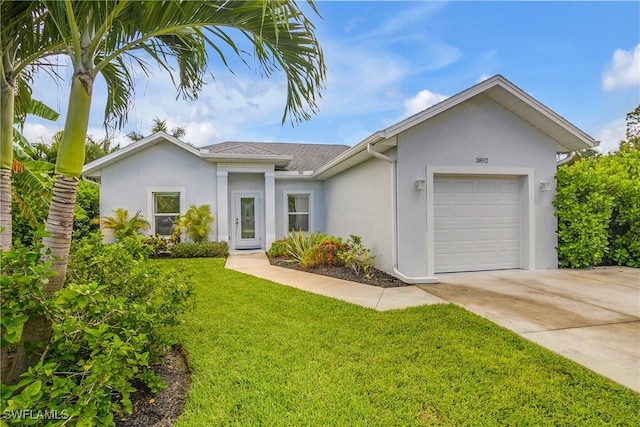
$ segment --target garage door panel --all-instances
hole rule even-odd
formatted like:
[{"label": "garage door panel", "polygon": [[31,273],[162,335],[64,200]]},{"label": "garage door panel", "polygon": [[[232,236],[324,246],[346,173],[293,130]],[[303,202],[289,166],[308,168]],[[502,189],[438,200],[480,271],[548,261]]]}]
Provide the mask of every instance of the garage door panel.
[{"label": "garage door panel", "polygon": [[486,177],[470,176],[440,177],[436,176],[434,182],[434,244],[436,273],[446,272],[520,268],[520,232],[521,228],[520,187],[519,177]]}]

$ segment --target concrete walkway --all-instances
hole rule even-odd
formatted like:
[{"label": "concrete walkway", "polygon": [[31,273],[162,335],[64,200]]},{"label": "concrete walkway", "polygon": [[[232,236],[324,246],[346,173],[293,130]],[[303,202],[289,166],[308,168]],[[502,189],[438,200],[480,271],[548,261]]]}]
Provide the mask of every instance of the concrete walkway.
[{"label": "concrete walkway", "polygon": [[428,293],[414,286],[397,288],[382,288],[323,276],[270,265],[265,252],[257,252],[253,253],[232,253],[227,259],[225,268],[248,274],[307,291],[382,311],[447,302],[436,296]]},{"label": "concrete walkway", "polygon": [[582,270],[498,271],[441,275],[437,284],[385,289],[269,265],[265,252],[250,253],[234,253],[227,258],[226,268],[231,269],[314,293],[323,295],[378,310],[402,309],[408,307],[450,302],[461,306],[559,354],[635,391],[640,393],[640,269],[613,267]]}]

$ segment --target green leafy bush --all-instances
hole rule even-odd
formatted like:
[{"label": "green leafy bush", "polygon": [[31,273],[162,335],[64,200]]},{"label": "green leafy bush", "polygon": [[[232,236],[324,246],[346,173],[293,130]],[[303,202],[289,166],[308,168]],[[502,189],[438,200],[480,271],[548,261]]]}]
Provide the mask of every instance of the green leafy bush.
[{"label": "green leafy bush", "polygon": [[0,317],[1,340],[0,345],[3,349],[14,349],[19,342],[23,324],[31,317],[39,313],[50,311],[50,303],[45,296],[44,287],[53,273],[50,269],[51,263],[42,261],[41,245],[39,242],[44,233],[44,224],[34,231],[34,243],[23,244],[19,238],[10,250],[0,251],[0,263],[2,275],[0,279],[0,290],[2,297]]},{"label": "green leafy bush", "polygon": [[147,230],[150,226],[149,222],[144,219],[140,211],[136,212],[133,217],[129,217],[128,209],[120,208],[113,210],[114,216],[98,219],[93,222],[101,224],[103,228],[112,230],[117,241],[137,235],[141,231]]},{"label": "green leafy bush", "polygon": [[288,245],[285,239],[281,239],[273,242],[270,248],[267,253],[268,257],[275,258],[283,257],[287,255],[287,249]]},{"label": "green leafy bush", "polygon": [[301,231],[294,231],[289,233],[285,239],[285,252],[287,257],[291,258],[292,261],[300,264],[303,260],[305,256],[312,248],[323,240],[327,236],[323,233],[309,233]]},{"label": "green leafy bush", "polygon": [[211,223],[215,220],[211,214],[210,206],[205,204],[200,206],[192,205],[189,208],[176,222],[177,227],[182,231],[186,232],[189,237],[195,242],[203,242],[207,240],[209,232],[211,231]]},{"label": "green leafy bush", "polygon": [[229,251],[227,242],[184,242],[173,244],[170,248],[172,258],[184,258],[207,257],[215,257],[224,258],[229,255]]},{"label": "green leafy bush", "polygon": [[371,255],[371,250],[363,245],[361,236],[351,235],[346,242],[346,246],[341,250],[337,254],[339,260],[348,268],[358,275],[363,274],[367,277],[369,276],[374,264],[374,256]]},{"label": "green leafy bush", "polygon": [[559,167],[557,173],[557,194],[554,203],[557,209],[558,225],[558,248],[559,266],[564,267],[579,268],[602,264],[613,264],[640,267],[640,179],[640,151],[632,150],[591,158],[584,158],[572,164]]},{"label": "green leafy bush", "polygon": [[319,243],[306,252],[299,266],[304,270],[321,265],[332,267],[335,265],[342,265],[342,262],[339,258],[338,254],[348,249],[346,244],[339,237],[327,236]]},{"label": "green leafy bush", "polygon": [[99,229],[99,225],[95,221],[100,216],[99,205],[99,186],[85,181],[79,181],[76,204],[82,209],[83,215],[74,219],[73,233],[73,239],[78,240],[87,237]]},{"label": "green leafy bush", "polygon": [[[120,243],[105,245],[101,243],[102,234],[96,233],[74,244],[70,257],[66,286],[50,298],[42,300],[42,288],[48,273],[47,265],[42,263],[39,247],[30,251],[20,246],[2,253],[2,287],[17,297],[19,308],[13,300],[9,305],[3,297],[2,307],[3,321],[11,312],[17,320],[6,329],[13,331],[24,315],[31,316],[36,312],[45,313],[53,323],[53,333],[42,360],[25,374],[16,385],[2,387],[1,410],[55,411],[63,417],[50,425],[114,425],[114,414],[132,411],[130,396],[137,382],[142,381],[155,392],[164,385],[149,367],[151,363],[158,360],[174,341],[172,329],[178,322],[178,315],[187,307],[193,289],[190,281],[182,272],[161,270],[147,259],[145,250],[138,237],[126,238]],[[39,419],[17,418],[5,420],[8,424],[25,425],[42,423]],[[16,334],[7,334],[10,340]]]}]

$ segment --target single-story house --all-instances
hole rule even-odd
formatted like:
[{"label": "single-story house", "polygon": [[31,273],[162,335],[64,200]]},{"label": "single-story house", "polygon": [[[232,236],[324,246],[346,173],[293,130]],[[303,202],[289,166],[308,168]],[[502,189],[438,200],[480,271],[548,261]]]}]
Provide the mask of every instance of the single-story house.
[{"label": "single-story house", "polygon": [[86,165],[82,174],[100,182],[100,215],[109,216],[116,207],[141,212],[151,222],[151,234],[170,235],[173,221],[191,205],[210,204],[215,220],[210,240],[228,241],[232,250],[255,249],[268,250],[272,242],[291,230],[320,231],[339,236],[359,235],[375,255],[376,267],[409,283],[435,283],[438,273],[503,269],[548,269],[557,267],[556,236],[557,221],[554,214],[556,154],[597,146],[597,141],[498,74],[423,111],[375,133],[352,147],[337,145],[245,142],[224,142],[196,149],[165,133],[157,133]]}]

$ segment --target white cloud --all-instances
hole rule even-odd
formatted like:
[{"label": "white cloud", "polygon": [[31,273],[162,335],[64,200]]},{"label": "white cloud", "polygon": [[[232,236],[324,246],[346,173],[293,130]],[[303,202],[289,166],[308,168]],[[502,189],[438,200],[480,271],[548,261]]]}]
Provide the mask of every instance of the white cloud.
[{"label": "white cloud", "polygon": [[480,83],[486,80],[487,80],[493,76],[489,74],[482,74],[476,81],[476,83]]},{"label": "white cloud", "polygon": [[622,118],[608,123],[603,126],[595,132],[595,139],[601,141],[598,150],[603,153],[607,153],[612,151],[616,151],[619,147],[620,141],[625,139],[626,123]]},{"label": "white cloud", "polygon": [[56,126],[49,126],[39,123],[32,123],[26,122],[22,131],[23,134],[30,143],[37,143],[42,142],[49,143],[53,134],[59,130]]},{"label": "white cloud", "polygon": [[428,90],[422,90],[417,94],[413,97],[404,101],[404,105],[405,109],[404,113],[405,117],[410,116],[428,108],[450,97],[448,96],[432,92]]},{"label": "white cloud", "polygon": [[640,85],[640,43],[631,51],[626,51],[618,48],[614,53],[611,63],[607,65],[605,72],[603,74],[603,80],[602,84],[605,91],[610,91]]}]

